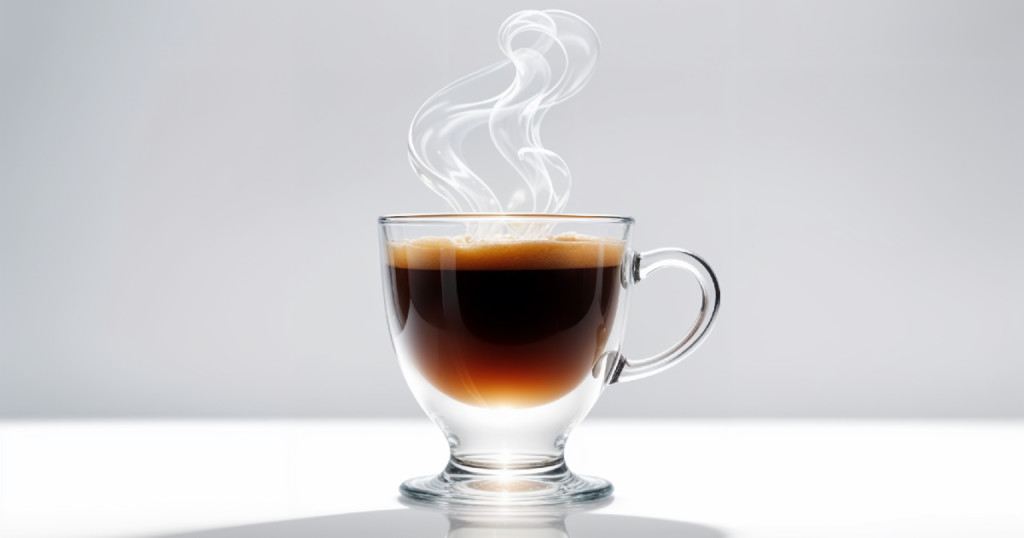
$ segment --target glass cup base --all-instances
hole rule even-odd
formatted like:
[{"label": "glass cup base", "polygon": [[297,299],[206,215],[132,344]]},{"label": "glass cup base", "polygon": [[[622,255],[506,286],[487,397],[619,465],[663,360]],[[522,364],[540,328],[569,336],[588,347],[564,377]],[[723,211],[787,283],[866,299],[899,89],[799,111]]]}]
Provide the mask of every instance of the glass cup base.
[{"label": "glass cup base", "polygon": [[453,459],[442,474],[415,478],[406,481],[399,487],[402,495],[417,502],[443,506],[516,507],[568,505],[591,502],[610,497],[614,488],[610,482],[601,478],[577,475],[568,470],[563,461],[538,469],[510,472],[473,470]]}]

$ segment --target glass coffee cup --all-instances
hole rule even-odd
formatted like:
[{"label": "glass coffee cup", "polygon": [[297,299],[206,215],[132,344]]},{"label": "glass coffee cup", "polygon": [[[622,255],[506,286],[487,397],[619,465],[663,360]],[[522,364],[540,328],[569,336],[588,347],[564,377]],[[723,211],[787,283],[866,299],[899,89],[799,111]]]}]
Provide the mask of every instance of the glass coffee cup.
[{"label": "glass coffee cup", "polygon": [[[669,248],[637,253],[630,248],[633,218],[612,216],[530,214],[455,214],[380,217],[379,222],[385,302],[389,329],[403,374],[418,403],[446,436],[452,456],[441,474],[410,479],[399,490],[410,499],[436,504],[498,506],[569,504],[607,498],[614,488],[607,480],[573,474],[563,459],[564,447],[571,430],[584,418],[607,386],[659,373],[684,358],[705,339],[715,320],[721,299],[717,278],[703,259],[683,249]],[[660,354],[637,361],[620,355],[627,318],[629,290],[648,275],[665,267],[685,268],[698,280],[704,297],[696,320],[679,341]]]}]

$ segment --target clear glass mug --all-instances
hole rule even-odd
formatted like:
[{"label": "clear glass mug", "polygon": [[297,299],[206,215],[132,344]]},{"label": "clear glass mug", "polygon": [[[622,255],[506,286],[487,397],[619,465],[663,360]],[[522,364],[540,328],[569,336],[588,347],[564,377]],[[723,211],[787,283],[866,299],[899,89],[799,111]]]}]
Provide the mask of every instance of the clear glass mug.
[{"label": "clear glass mug", "polygon": [[[606,498],[614,489],[607,480],[572,474],[563,460],[564,446],[571,431],[587,414],[607,386],[653,375],[682,360],[704,340],[714,323],[720,304],[719,284],[709,265],[698,256],[683,249],[669,248],[637,253],[630,248],[633,218],[616,216],[556,215],[451,214],[441,215],[387,216],[379,219],[384,291],[388,325],[403,374],[418,403],[445,434],[452,455],[442,474],[407,480],[399,490],[409,498],[434,504],[499,506],[565,504]],[[629,290],[650,274],[665,267],[685,269],[698,279],[704,298],[696,320],[681,339],[663,353],[641,360],[627,359],[620,354],[627,318]]]}]

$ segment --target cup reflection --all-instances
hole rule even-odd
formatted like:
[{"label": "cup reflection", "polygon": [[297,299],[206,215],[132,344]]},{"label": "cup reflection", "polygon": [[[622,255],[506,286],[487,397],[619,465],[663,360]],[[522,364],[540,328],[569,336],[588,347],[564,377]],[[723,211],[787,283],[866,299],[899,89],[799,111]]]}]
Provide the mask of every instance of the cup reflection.
[{"label": "cup reflection", "polygon": [[403,504],[413,509],[444,514],[449,524],[447,538],[566,538],[570,536],[566,524],[566,518],[571,514],[591,512],[612,503],[610,499],[581,505],[565,507],[529,507],[497,509],[457,507],[436,507],[402,499]]},{"label": "cup reflection", "polygon": [[431,512],[443,514],[449,525],[446,538],[618,538],[626,536],[633,538],[662,538],[668,536],[676,538],[726,538],[727,534],[715,528],[689,523],[651,518],[592,513],[613,503],[612,499],[570,506],[503,509],[491,509],[456,507],[436,507],[403,499],[401,503],[411,508],[413,512]]}]

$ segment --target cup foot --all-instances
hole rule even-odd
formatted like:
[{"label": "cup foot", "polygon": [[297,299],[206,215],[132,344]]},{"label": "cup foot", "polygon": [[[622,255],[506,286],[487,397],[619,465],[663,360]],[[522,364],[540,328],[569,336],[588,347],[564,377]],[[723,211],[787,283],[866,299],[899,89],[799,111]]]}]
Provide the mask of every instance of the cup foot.
[{"label": "cup foot", "polygon": [[502,476],[493,474],[478,476],[468,476],[464,473],[456,474],[444,472],[439,475],[414,478],[406,481],[399,488],[403,496],[422,503],[445,506],[513,506],[568,505],[595,501],[609,497],[614,490],[610,481],[600,478],[577,475],[565,469],[562,473],[555,474]]}]

